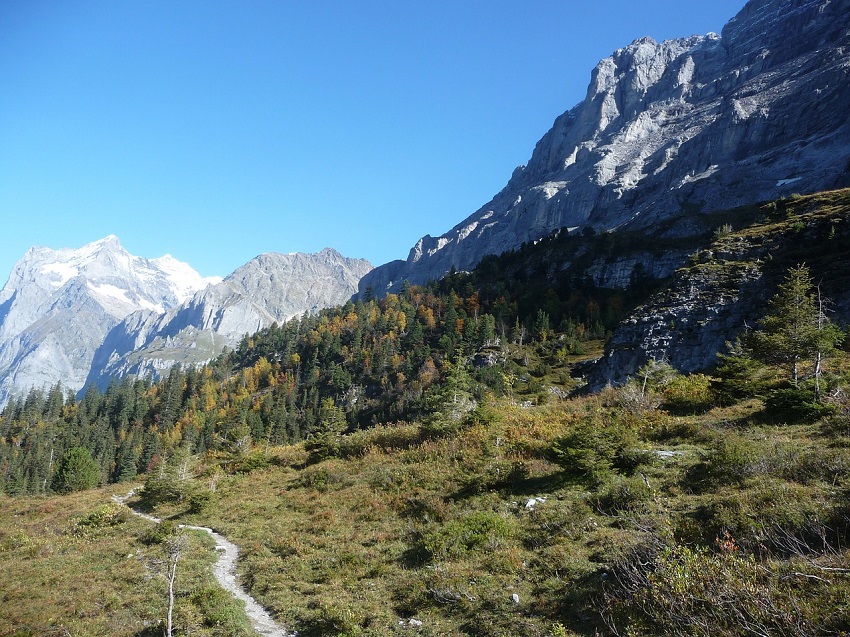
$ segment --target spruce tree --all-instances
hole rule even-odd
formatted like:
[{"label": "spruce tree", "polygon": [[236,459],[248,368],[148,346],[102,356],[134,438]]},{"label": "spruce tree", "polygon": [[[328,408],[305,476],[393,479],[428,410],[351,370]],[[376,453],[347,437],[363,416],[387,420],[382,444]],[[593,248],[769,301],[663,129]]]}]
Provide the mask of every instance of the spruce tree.
[{"label": "spruce tree", "polygon": [[788,375],[795,388],[799,383],[803,367],[808,362],[812,367],[812,374],[817,382],[821,373],[821,362],[833,352],[843,339],[843,333],[830,322],[824,310],[825,302],[815,288],[808,267],[803,264],[790,269],[778,292],[770,302],[768,312],[762,321],[762,328],[752,335],[753,353],[760,359],[766,362],[786,366]]},{"label": "spruce tree", "polygon": [[73,447],[64,454],[53,479],[53,487],[55,491],[67,493],[89,489],[97,485],[101,478],[101,467],[92,457],[87,449],[80,447]]}]

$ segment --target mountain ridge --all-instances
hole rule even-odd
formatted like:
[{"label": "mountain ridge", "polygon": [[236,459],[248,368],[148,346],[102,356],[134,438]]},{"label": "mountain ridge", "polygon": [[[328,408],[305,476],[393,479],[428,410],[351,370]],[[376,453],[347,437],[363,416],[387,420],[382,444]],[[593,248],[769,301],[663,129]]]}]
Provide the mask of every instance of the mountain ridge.
[{"label": "mountain ridge", "polygon": [[[728,209],[793,193],[817,192],[847,185],[850,162],[850,126],[845,105],[850,97],[850,33],[847,29],[848,0],[796,0],[792,3],[769,0],[752,0],[717,34],[657,42],[643,37],[601,61],[594,69],[585,100],[557,118],[552,128],[538,142],[527,165],[517,168],[504,188],[492,200],[443,235],[421,237],[406,258],[378,267],[361,281],[360,294],[395,291],[405,282],[424,283],[454,270],[470,270],[486,254],[496,254],[539,239],[560,228],[606,231],[627,228],[653,233],[654,226],[691,209],[706,212]],[[669,231],[687,236],[705,230],[691,218]]]},{"label": "mountain ridge", "polygon": [[176,362],[192,364],[206,363],[226,347],[234,347],[245,335],[305,313],[314,313],[320,309],[345,302],[356,292],[358,279],[373,267],[365,260],[345,257],[331,247],[316,253],[265,253],[257,256],[218,283],[198,292],[179,307],[158,316],[143,312],[130,315],[109,333],[96,353],[86,383],[95,383],[104,388],[114,376],[158,374]]},{"label": "mountain ridge", "polygon": [[[77,248],[31,247],[15,265],[0,295],[0,404],[5,404],[12,394],[61,383],[66,389],[78,390],[94,380],[107,384],[106,373],[159,374],[176,362],[194,363],[209,360],[227,346],[232,346],[245,334],[304,312],[313,312],[329,304],[342,303],[356,291],[356,279],[372,267],[364,260],[348,259],[329,247],[315,255],[266,253],[257,257],[227,277],[203,277],[190,266],[166,254],[153,260],[129,254],[114,234]],[[149,362],[144,356],[155,342],[167,345],[171,353],[164,358],[159,351]],[[124,359],[135,353],[136,363],[127,365]]]}]

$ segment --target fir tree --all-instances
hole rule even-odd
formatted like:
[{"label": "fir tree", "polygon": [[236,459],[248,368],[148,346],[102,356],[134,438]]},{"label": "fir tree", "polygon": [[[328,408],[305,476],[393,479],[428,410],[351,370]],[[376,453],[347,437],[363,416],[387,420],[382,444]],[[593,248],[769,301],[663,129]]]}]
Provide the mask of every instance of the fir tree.
[{"label": "fir tree", "polygon": [[92,457],[87,449],[80,447],[75,447],[68,450],[63,457],[59,465],[53,480],[53,489],[59,492],[68,493],[92,488],[100,482],[101,476],[101,467]]},{"label": "fir tree", "polygon": [[768,312],[762,321],[762,329],[753,334],[752,345],[755,355],[766,362],[786,366],[788,375],[794,387],[798,385],[803,365],[810,361],[813,369],[812,373],[817,382],[821,373],[821,362],[833,353],[844,337],[841,331],[829,321],[824,309],[825,302],[815,290],[808,267],[800,265],[790,269],[778,292],[770,302]]}]

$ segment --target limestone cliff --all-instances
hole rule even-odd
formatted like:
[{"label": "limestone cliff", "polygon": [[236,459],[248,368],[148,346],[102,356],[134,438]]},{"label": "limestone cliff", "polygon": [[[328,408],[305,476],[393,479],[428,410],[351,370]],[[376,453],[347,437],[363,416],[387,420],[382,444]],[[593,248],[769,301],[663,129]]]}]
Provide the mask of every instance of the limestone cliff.
[{"label": "limestone cliff", "polygon": [[705,231],[704,224],[690,213],[717,211],[797,193],[810,193],[847,185],[850,150],[850,0],[751,0],[724,28],[721,35],[712,34],[662,42],[642,38],[601,61],[593,71],[585,100],[556,119],[552,129],[538,142],[527,165],[517,169],[503,190],[476,212],[440,237],[425,236],[411,249],[407,259],[376,268],[360,282],[361,293],[369,288],[378,295],[397,288],[406,280],[416,284],[442,276],[453,268],[469,271],[486,254],[496,254],[541,238],[560,228],[628,229],[682,236]]},{"label": "limestone cliff", "polygon": [[717,238],[711,246],[692,255],[688,264],[676,272],[672,284],[633,312],[620,325],[606,346],[605,354],[590,375],[589,385],[596,390],[608,383],[619,384],[650,360],[665,360],[681,371],[690,372],[707,369],[716,363],[716,352],[723,352],[742,330],[756,327],[764,312],[766,304],[789,267],[806,262],[825,296],[831,300],[835,321],[850,324],[850,191],[846,190],[764,204],[759,222]]}]

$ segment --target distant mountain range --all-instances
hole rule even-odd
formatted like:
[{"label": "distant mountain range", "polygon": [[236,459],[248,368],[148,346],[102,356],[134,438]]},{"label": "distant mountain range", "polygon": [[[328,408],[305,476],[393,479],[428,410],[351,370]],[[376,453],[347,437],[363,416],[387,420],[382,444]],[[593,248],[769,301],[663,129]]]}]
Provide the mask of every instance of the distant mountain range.
[{"label": "distant mountain range", "polygon": [[452,269],[470,270],[487,254],[496,254],[539,239],[560,228],[599,232],[631,228],[656,236],[688,236],[706,231],[703,214],[797,193],[811,193],[850,185],[850,0],[750,0],[720,33],[660,42],[643,37],[600,62],[593,71],[585,100],[560,116],[536,146],[528,164],[517,168],[503,190],[477,211],[440,237],[425,236],[411,249],[407,259],[380,266],[362,279],[359,290],[380,294],[399,288],[405,280],[417,284],[441,277]]},{"label": "distant mountain range", "polygon": [[112,376],[157,374],[177,362],[193,364],[207,361],[245,336],[276,321],[282,322],[294,316],[346,302],[356,290],[358,280],[372,268],[368,261],[346,258],[329,248],[316,254],[265,254],[257,257],[225,278],[203,278],[188,265],[168,256],[150,260],[128,254],[114,235],[76,249],[31,248],[17,263],[0,295],[0,405],[5,404],[11,395],[60,383],[67,389],[76,391],[92,381],[104,387]]}]

